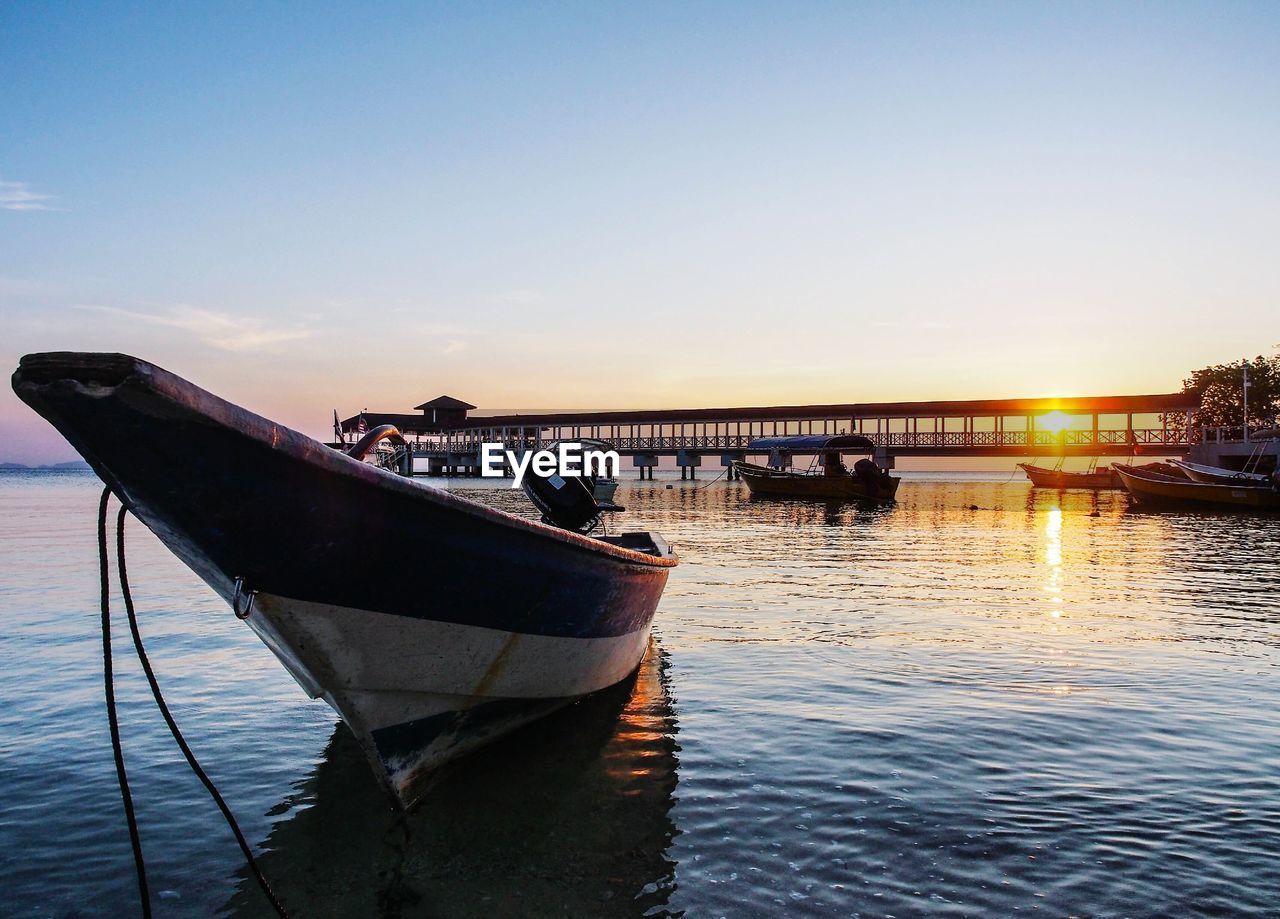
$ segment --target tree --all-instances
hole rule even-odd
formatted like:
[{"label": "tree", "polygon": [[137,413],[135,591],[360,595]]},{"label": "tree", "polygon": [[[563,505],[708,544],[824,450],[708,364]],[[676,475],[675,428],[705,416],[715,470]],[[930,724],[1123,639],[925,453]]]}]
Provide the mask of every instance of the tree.
[{"label": "tree", "polygon": [[1248,368],[1248,423],[1252,426],[1275,426],[1280,415],[1280,355],[1269,357],[1259,355],[1256,359],[1209,366],[1193,372],[1184,382],[1184,392],[1199,394],[1200,406],[1196,413],[1196,424],[1211,427],[1240,427],[1244,417],[1243,392],[1243,370]]}]

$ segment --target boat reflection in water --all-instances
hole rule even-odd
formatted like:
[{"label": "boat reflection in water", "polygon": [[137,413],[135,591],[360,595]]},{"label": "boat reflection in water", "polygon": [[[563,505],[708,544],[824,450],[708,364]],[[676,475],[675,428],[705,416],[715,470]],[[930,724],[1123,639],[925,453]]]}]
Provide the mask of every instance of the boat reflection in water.
[{"label": "boat reflection in water", "polygon": [[[635,676],[529,726],[445,769],[406,818],[390,810],[349,729],[339,722],[317,768],[275,812],[291,814],[272,828],[259,861],[289,910],[298,915],[588,915],[637,916],[662,910],[674,886],[674,864],[666,853],[677,831],[670,816],[677,779],[677,723],[668,691],[665,655],[653,640]],[[244,872],[228,907],[233,915],[267,915],[270,906]]]}]

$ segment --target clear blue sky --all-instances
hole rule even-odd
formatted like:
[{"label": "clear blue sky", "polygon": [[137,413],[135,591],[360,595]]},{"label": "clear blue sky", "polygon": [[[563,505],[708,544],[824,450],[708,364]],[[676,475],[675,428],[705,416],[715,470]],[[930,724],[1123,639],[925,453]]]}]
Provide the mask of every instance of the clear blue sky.
[{"label": "clear blue sky", "polygon": [[[1270,351],[1280,340],[1280,4],[383,4],[0,5],[0,364],[33,349],[124,350],[155,361],[255,410],[322,435],[331,410],[403,409],[445,391],[489,408],[657,406],[1170,391],[1192,367]],[[0,459],[36,462],[73,454],[7,391],[0,398]]]}]

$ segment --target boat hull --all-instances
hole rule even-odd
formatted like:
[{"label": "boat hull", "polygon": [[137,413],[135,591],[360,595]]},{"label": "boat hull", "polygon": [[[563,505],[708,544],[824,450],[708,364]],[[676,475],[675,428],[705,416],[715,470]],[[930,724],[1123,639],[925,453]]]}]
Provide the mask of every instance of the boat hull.
[{"label": "boat hull", "polygon": [[1117,469],[1127,490],[1139,504],[1169,507],[1273,511],[1280,511],[1280,494],[1271,489],[1239,487],[1183,481],[1165,475],[1136,473],[1129,470]]},{"label": "boat hull", "polygon": [[635,670],[649,642],[649,625],[623,635],[593,638],[536,635],[379,613],[258,593],[249,625],[311,695],[325,699],[353,729],[399,799],[412,801],[437,767],[553,710],[623,680]]},{"label": "boat hull", "polygon": [[894,500],[900,479],[891,477],[879,484],[873,491],[869,491],[865,483],[858,476],[848,475],[832,476],[810,475],[782,472],[754,464],[738,461],[734,465],[753,497],[817,499],[828,500],[849,500],[856,499],[890,501]]},{"label": "boat hull", "polygon": [[1059,489],[1079,489],[1102,490],[1123,488],[1121,481],[1111,468],[1101,469],[1091,473],[1076,473],[1036,466],[1019,462],[1018,467],[1022,469],[1035,487]]},{"label": "boat hull", "polygon": [[[359,462],[303,435],[246,411],[152,365],[121,355],[39,355],[26,358],[14,377],[15,392],[57,427],[129,509],[225,600],[232,601],[237,578],[256,594],[248,623],[308,693],[326,699],[351,727],[375,770],[402,804],[411,804],[430,769],[539,715],[619,681],[638,666],[674,556],[659,538],[628,534],[611,544],[519,518]],[[653,554],[626,547],[650,542]]]}]

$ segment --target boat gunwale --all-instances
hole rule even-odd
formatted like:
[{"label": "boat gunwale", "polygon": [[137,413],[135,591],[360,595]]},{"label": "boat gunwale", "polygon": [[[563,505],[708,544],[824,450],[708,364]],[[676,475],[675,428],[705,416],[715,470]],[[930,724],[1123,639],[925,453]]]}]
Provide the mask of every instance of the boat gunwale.
[{"label": "boat gunwale", "polygon": [[647,567],[674,568],[680,560],[661,537],[651,540],[659,552],[666,548],[670,555],[655,555],[624,547],[512,514],[422,483],[353,458],[319,440],[232,403],[159,366],[130,355],[107,352],[38,352],[24,355],[12,377],[13,388],[21,397],[23,388],[34,390],[59,383],[98,390],[91,395],[102,399],[106,391],[132,386],[146,389],[210,421],[304,463],[308,463],[333,474],[350,477],[486,521],[519,530],[584,551]]},{"label": "boat gunwale", "polygon": [[1108,470],[1114,469],[1116,464],[1109,464],[1097,467],[1093,471],[1079,472],[1038,466],[1030,463],[1018,463],[1017,466],[1025,472],[1029,470],[1051,474],[1072,477],[1083,477],[1109,474]]},{"label": "boat gunwale", "polygon": [[[1201,482],[1200,484],[1232,485],[1232,487],[1267,487],[1270,483],[1270,477],[1261,473],[1251,473],[1240,470],[1232,470],[1227,468],[1173,459],[1169,463],[1184,471],[1189,476],[1196,473],[1210,477],[1236,480],[1237,484],[1226,482]],[[1192,477],[1191,481],[1200,482]]]},{"label": "boat gunwale", "polygon": [[1152,470],[1146,470],[1123,464],[1114,464],[1112,468],[1116,470],[1117,474],[1126,475],[1130,477],[1149,482],[1191,485],[1198,485],[1205,484],[1196,482],[1184,476],[1175,476],[1165,473]]}]

